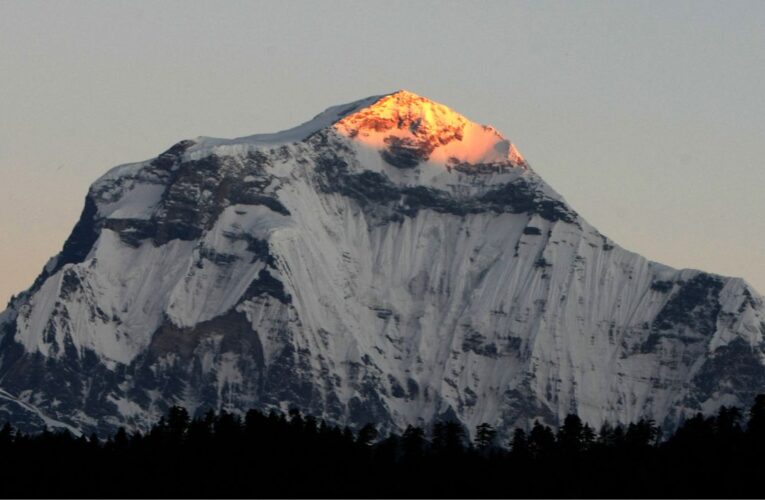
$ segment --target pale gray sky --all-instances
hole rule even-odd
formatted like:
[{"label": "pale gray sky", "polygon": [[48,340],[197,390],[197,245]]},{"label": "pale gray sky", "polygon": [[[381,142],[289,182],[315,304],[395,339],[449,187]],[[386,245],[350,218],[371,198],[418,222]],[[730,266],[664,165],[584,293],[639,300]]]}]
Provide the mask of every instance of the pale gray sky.
[{"label": "pale gray sky", "polygon": [[30,285],[48,258],[58,252],[78,217],[89,184],[112,165],[153,157],[180,139],[204,135],[232,137],[283,129],[306,120],[330,105],[404,88],[444,103],[476,121],[494,125],[519,147],[532,166],[589,221],[623,246],[670,265],[744,277],[765,293],[765,1],[515,2],[398,2],[78,1],[0,0],[0,302]]}]

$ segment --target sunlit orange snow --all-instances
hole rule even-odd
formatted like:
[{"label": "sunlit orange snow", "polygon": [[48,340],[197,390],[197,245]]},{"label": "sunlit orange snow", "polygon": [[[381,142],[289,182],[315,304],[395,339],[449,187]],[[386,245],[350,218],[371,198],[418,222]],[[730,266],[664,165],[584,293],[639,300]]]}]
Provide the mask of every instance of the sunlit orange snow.
[{"label": "sunlit orange snow", "polygon": [[402,90],[382,98],[372,105],[345,117],[334,125],[337,131],[370,147],[382,150],[389,146],[393,137],[402,140],[410,147],[418,148],[429,161],[437,163],[502,164],[511,164],[516,167],[526,168],[526,162],[515,147],[492,127],[475,124],[450,108],[407,91]]}]

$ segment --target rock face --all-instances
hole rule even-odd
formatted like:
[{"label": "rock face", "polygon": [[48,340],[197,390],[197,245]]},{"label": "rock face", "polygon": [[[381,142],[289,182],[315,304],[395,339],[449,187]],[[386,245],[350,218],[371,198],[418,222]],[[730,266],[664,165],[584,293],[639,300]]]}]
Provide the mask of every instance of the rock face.
[{"label": "rock face", "polygon": [[720,404],[744,404],[765,387],[763,299],[742,280],[664,266],[622,249],[587,223],[531,169],[513,145],[492,128],[474,124],[448,108],[405,91],[328,109],[306,124],[281,133],[226,140],[206,138],[180,142],[153,160],[116,167],[91,186],[81,218],[60,253],[50,261],[31,288],[13,299],[0,319],[0,417],[27,428],[60,424],[87,432],[146,427],[172,404],[184,405],[193,412],[297,407],[330,420],[357,425],[375,421],[385,430],[400,430],[408,424],[427,425],[438,418],[457,418],[469,428],[486,421],[505,431],[538,419],[554,425],[571,410],[593,425],[649,417],[670,428],[691,412],[713,412]]}]

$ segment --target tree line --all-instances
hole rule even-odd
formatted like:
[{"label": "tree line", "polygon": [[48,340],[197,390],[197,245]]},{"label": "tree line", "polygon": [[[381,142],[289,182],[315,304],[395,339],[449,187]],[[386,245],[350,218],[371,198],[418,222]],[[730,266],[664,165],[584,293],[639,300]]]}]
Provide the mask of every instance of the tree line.
[{"label": "tree line", "polygon": [[6,424],[0,431],[0,494],[4,497],[336,497],[560,497],[765,497],[765,485],[760,478],[765,462],[765,395],[758,396],[746,415],[739,408],[721,407],[715,416],[697,415],[684,421],[674,433],[663,437],[653,420],[594,429],[575,415],[568,415],[557,431],[537,421],[528,432],[517,428],[506,442],[499,441],[497,431],[487,423],[477,426],[470,441],[466,429],[456,422],[437,422],[428,429],[410,426],[401,434],[380,435],[371,423],[356,431],[335,426],[293,409],[287,414],[250,410],[243,417],[224,411],[193,418],[182,407],[173,407],[147,433],[119,431],[103,441],[94,435],[77,437],[66,431],[25,434]]}]

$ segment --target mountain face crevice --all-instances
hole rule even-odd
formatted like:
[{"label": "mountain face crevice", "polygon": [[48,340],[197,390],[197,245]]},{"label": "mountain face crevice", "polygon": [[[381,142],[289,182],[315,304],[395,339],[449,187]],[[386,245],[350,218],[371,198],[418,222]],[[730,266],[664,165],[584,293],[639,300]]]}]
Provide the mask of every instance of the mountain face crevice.
[{"label": "mountain face crevice", "polygon": [[742,280],[664,266],[623,249],[593,228],[532,170],[513,144],[491,127],[475,124],[447,107],[402,91],[331,108],[294,130],[227,140],[202,137],[180,142],[153,160],[115,167],[92,185],[81,217],[59,255],[52,259],[29,290],[14,298],[0,317],[0,416],[26,429],[57,425],[85,432],[109,432],[120,426],[144,430],[173,403],[196,413],[222,408],[231,411],[296,407],[325,419],[354,426],[375,422],[383,430],[398,430],[452,417],[471,429],[485,421],[505,432],[538,420],[555,425],[572,410],[593,426],[651,418],[671,429],[691,413],[715,411],[720,405],[745,405],[765,387],[765,308],[762,297]]}]

